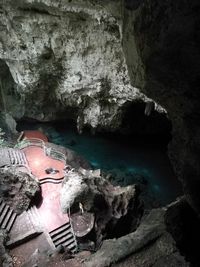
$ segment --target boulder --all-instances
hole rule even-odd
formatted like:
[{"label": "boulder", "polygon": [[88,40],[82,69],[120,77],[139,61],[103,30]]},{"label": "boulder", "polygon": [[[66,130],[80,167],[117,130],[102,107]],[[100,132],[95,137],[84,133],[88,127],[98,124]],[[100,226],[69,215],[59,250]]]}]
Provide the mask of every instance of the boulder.
[{"label": "boulder", "polygon": [[27,210],[29,206],[32,199],[40,190],[39,185],[35,178],[32,176],[26,173],[22,172],[18,170],[14,167],[10,167],[8,168],[0,169],[0,194],[6,204],[8,204],[15,212],[20,213],[25,210]]},{"label": "boulder", "polygon": [[117,239],[112,239],[104,241],[101,248],[94,254],[92,255],[84,262],[84,266],[89,267],[104,267],[109,266],[118,267],[135,266],[133,267],[168,266],[175,267],[179,266],[184,267],[189,267],[190,265],[186,261],[180,254],[176,247],[176,243],[170,234],[166,231],[165,218],[166,209],[162,208],[163,209],[156,209],[152,210],[149,214],[144,216],[140,225],[135,232],[129,234],[121,237]]},{"label": "boulder", "polygon": [[139,191],[135,185],[126,187],[114,186],[108,181],[94,171],[84,171],[80,169],[79,172],[69,172],[66,178],[64,179],[61,191],[61,206],[64,213],[71,209],[71,213],[76,212],[88,212],[94,214],[95,218],[94,233],[95,238],[93,240],[96,244],[100,244],[101,240],[109,236],[111,237],[120,236],[136,229],[137,226],[143,212],[142,204],[139,199]]}]

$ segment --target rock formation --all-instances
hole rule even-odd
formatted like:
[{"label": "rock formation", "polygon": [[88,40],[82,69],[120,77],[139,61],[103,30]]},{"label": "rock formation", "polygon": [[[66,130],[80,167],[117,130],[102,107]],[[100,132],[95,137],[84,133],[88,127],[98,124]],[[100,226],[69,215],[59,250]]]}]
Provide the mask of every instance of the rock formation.
[{"label": "rock formation", "polygon": [[[84,266],[91,267],[103,267],[110,266],[123,267],[127,266],[142,267],[148,267],[152,266],[156,267],[163,266],[171,266],[175,267],[180,266],[189,267],[189,265],[176,249],[176,245],[172,237],[166,230],[165,219],[164,220],[166,211],[163,209],[155,209],[150,212],[150,214],[144,217],[142,222],[135,232],[132,233],[114,240],[108,240],[104,241],[102,246],[97,253],[90,256],[85,262]],[[119,261],[122,261],[116,264],[114,264]]]},{"label": "rock formation", "polygon": [[5,246],[4,246],[7,239],[7,235],[5,231],[4,230],[0,230],[0,266],[5,267],[13,267],[13,263],[12,259],[8,254],[5,248]]},{"label": "rock formation", "polygon": [[148,98],[135,87],[131,85],[122,46],[123,6],[121,1],[79,1],[62,1],[54,3],[50,1],[18,1],[2,1],[1,8],[0,23],[2,30],[0,34],[0,62],[2,67],[1,72],[1,100],[5,109],[9,110],[16,118],[27,117],[45,121],[60,118],[71,118],[77,121],[79,132],[86,123],[94,129],[98,127],[115,130],[119,127],[122,117],[122,110],[128,103],[148,101]]},{"label": "rock formation", "polygon": [[[136,107],[143,109],[143,115],[151,119],[151,111],[164,118],[168,117],[172,124],[172,131],[173,139],[169,146],[169,155],[177,176],[182,182],[185,195],[188,202],[195,211],[200,215],[200,167],[199,163],[200,153],[199,123],[200,115],[199,103],[200,95],[198,86],[199,82],[200,43],[199,16],[200,4],[198,0],[173,1],[143,0],[106,1],[92,0],[53,1],[49,0],[0,0],[0,98],[1,110],[10,112],[16,119],[26,118],[47,121],[63,118],[69,118],[77,121],[77,127],[80,133],[85,125],[89,125],[93,130],[100,129],[114,131],[120,128],[123,123],[128,124],[124,114],[135,120],[133,113],[137,117]],[[75,167],[79,166],[75,161]],[[159,260],[154,265],[159,264]]]},{"label": "rock formation", "polygon": [[[199,25],[200,21],[199,12],[200,5],[199,1],[170,1],[160,2],[155,0],[149,1],[141,1],[142,3],[137,10],[126,9],[125,14],[123,42],[124,51],[127,59],[127,63],[132,84],[139,86],[143,92],[163,106],[167,111],[168,115],[173,127],[173,139],[169,148],[169,154],[176,173],[179,178],[182,182],[184,191],[190,204],[199,214],[200,210],[200,203],[199,192],[200,186],[199,149],[200,143],[199,134],[199,120],[200,116],[199,101],[200,97],[198,85],[199,81],[199,65],[200,53],[199,49],[200,43]],[[137,76],[134,75],[137,68]],[[136,79],[139,75],[140,79]]]},{"label": "rock formation", "polygon": [[0,195],[4,202],[10,206],[15,212],[20,213],[25,210],[27,210],[33,197],[39,192],[39,185],[35,179],[28,174],[23,172],[18,171],[15,167],[10,167],[9,169],[5,168],[6,169],[0,169]]},{"label": "rock formation", "polygon": [[93,239],[97,247],[103,239],[110,237],[118,237],[136,229],[140,221],[143,211],[143,207],[139,197],[139,191],[135,185],[124,187],[117,186],[115,187],[107,180],[95,171],[88,171],[81,169],[77,172],[69,172],[64,181],[61,191],[61,206],[64,213],[71,209],[71,213],[78,211],[80,202],[84,211],[94,214],[95,220]]}]

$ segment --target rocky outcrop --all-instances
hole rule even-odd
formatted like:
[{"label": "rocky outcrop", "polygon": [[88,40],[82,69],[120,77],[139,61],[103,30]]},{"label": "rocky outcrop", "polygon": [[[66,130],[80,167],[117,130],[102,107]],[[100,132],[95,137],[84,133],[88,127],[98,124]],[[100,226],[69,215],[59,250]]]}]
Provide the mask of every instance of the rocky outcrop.
[{"label": "rocky outcrop", "polygon": [[[167,111],[173,127],[173,139],[169,148],[169,154],[176,173],[182,182],[184,191],[190,204],[200,215],[200,200],[199,196],[200,184],[199,150],[200,142],[199,134],[200,130],[199,125],[200,112],[199,105],[200,96],[198,86],[199,82],[200,60],[200,50],[199,52],[200,40],[199,27],[200,19],[199,14],[200,4],[198,0],[191,1],[187,0],[183,1],[175,1],[169,0],[162,2],[155,0],[141,1],[141,5],[136,9],[125,9],[124,36],[123,44],[130,76],[133,85],[137,80],[137,86],[139,86],[143,92],[163,106]],[[135,76],[135,70],[137,70],[137,76]]]},{"label": "rocky outcrop", "polygon": [[173,238],[176,242],[176,244],[179,249],[181,254],[185,256],[185,257],[191,264],[191,266],[197,266],[200,264],[198,247],[197,245],[200,239],[200,231],[199,227],[200,223],[200,220],[195,212],[188,203],[184,197],[181,198],[168,206],[167,211],[165,215],[165,220],[167,231],[171,234]]},{"label": "rocky outcrop", "polygon": [[5,267],[13,267],[13,263],[12,259],[8,254],[5,248],[5,246],[4,246],[7,239],[7,235],[5,231],[0,229],[0,266]]},{"label": "rocky outcrop", "polygon": [[39,191],[39,185],[35,179],[28,174],[23,172],[18,171],[16,167],[12,167],[8,168],[0,169],[0,194],[6,204],[15,211],[15,212],[20,213],[25,210],[27,210],[32,199]]},{"label": "rocky outcrop", "polygon": [[[179,253],[176,247],[175,242],[170,234],[166,232],[165,217],[165,209],[155,209],[150,212],[150,214],[144,217],[142,222],[135,232],[117,239],[104,241],[102,246],[99,251],[92,255],[85,262],[84,266],[91,267],[103,267],[110,266],[123,267],[127,266],[142,267],[148,267],[152,266],[156,267],[161,266],[170,266],[175,267],[180,266],[185,267],[189,265],[185,260]],[[120,262],[116,264],[119,260]]]},{"label": "rocky outcrop", "polygon": [[80,202],[84,212],[88,212],[94,214],[95,218],[95,223],[93,231],[94,232],[92,241],[95,241],[97,248],[103,239],[110,237],[117,237],[135,230],[140,220],[143,210],[139,197],[139,193],[136,186],[131,186],[123,187],[117,186],[115,187],[103,177],[97,174],[97,171],[87,171],[80,168],[79,172],[69,172],[63,183],[61,191],[61,199],[60,199],[62,210],[66,213],[70,208],[72,213],[79,211]]},{"label": "rocky outcrop", "polygon": [[[133,113],[131,103],[142,103],[145,114],[150,115],[152,108],[151,104],[144,105],[143,101],[150,102],[146,95],[164,107],[173,126],[173,139],[169,148],[169,155],[177,175],[182,182],[184,191],[188,201],[197,213],[200,214],[200,201],[199,194],[200,184],[199,149],[200,141],[199,134],[200,130],[199,125],[200,112],[199,105],[199,64],[200,60],[199,13],[200,6],[199,1],[179,0],[175,1],[167,0],[163,2],[156,0],[126,0],[124,7],[121,1],[76,0],[72,1],[30,0],[0,1],[0,74],[1,78],[0,89],[0,96],[2,109],[11,111],[16,118],[26,117],[41,120],[50,120],[62,117],[76,119],[80,133],[85,124],[89,124],[94,130],[99,127],[113,131],[119,128],[123,120],[123,114],[130,110],[129,117]],[[154,109],[164,112],[156,104]],[[141,88],[142,92],[135,88]]]},{"label": "rocky outcrop", "polygon": [[[0,63],[2,67],[1,84],[1,100],[4,109],[9,110],[15,118],[26,117],[44,121],[60,118],[70,118],[77,121],[79,131],[87,124],[94,128],[102,128],[112,130],[118,129],[121,123],[123,110],[131,102],[151,101],[135,87],[136,85],[131,86],[122,46],[123,6],[121,0],[113,1],[83,1],[79,0],[54,2],[50,0],[31,1],[25,0],[3,1],[0,7],[0,25],[1,29],[0,38]],[[135,80],[140,80],[140,76]]]}]

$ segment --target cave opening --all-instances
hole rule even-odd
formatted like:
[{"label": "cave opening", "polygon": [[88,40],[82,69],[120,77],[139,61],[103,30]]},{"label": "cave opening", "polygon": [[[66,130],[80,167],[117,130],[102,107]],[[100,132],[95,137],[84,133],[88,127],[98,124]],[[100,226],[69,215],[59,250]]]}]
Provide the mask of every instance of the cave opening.
[{"label": "cave opening", "polygon": [[0,6],[0,187],[0,266],[24,267],[29,266],[85,266],[135,266],[139,267],[154,266],[199,266],[198,244],[200,236],[199,221],[200,202],[198,197],[200,172],[199,163],[199,89],[197,84],[199,71],[199,0],[188,1],[128,0],[109,0],[105,1],[93,0],[73,0],[55,2],[46,0],[39,1],[4,1]]},{"label": "cave opening", "polygon": [[147,209],[167,204],[176,199],[181,193],[181,186],[174,173],[167,155],[167,146],[171,138],[171,125],[166,116],[155,111],[149,116],[144,115],[145,103],[131,104],[127,107],[123,117],[121,130],[113,133],[105,131],[97,132],[92,135],[90,129],[86,127],[81,135],[77,131],[76,124],[72,121],[67,120],[48,122],[40,122],[28,120],[19,121],[17,127],[19,131],[30,129],[31,130],[42,130],[47,136],[50,142],[60,145],[73,150],[84,157],[89,162],[93,169],[101,169],[112,183],[116,185],[125,186],[137,183],[141,188],[145,204]]}]

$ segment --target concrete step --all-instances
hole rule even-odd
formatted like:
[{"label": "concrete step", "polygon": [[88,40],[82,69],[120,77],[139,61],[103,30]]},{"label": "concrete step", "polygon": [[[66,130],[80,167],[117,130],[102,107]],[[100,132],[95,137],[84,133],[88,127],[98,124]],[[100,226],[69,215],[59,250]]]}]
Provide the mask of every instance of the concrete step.
[{"label": "concrete step", "polygon": [[14,164],[14,160],[11,152],[10,150],[12,149],[7,149],[7,151],[6,151],[9,157],[9,160],[11,164]]},{"label": "concrete step", "polygon": [[67,242],[63,244],[63,246],[68,248],[68,249],[74,253],[77,251],[77,244],[73,242],[74,243],[68,244]]},{"label": "concrete step", "polygon": [[63,179],[64,178],[60,179],[56,179],[47,178],[45,179],[41,180],[43,181],[39,181],[40,185],[47,183],[58,184],[62,183]]},{"label": "concrete step", "polygon": [[76,239],[74,235],[73,230],[70,223],[67,223],[62,226],[54,230],[49,233],[55,247],[57,247],[60,245],[61,245],[68,248],[69,249],[74,253],[77,249],[77,244]]},{"label": "concrete step", "polygon": [[27,163],[26,157],[23,151],[22,151],[15,149],[10,148],[10,149],[7,150],[7,152],[8,152],[11,164],[16,165],[26,165]]},{"label": "concrete step", "polygon": [[8,231],[9,232],[10,232],[14,224],[17,217],[17,214],[14,212],[13,212],[11,217],[8,223],[6,228]]},{"label": "concrete step", "polygon": [[5,204],[2,199],[0,202],[0,214],[1,214],[5,206]]},{"label": "concrete step", "polygon": [[53,237],[64,231],[68,229],[70,229],[71,225],[68,223],[65,224],[58,228],[54,230],[49,233],[52,238],[55,238]]},{"label": "concrete step", "polygon": [[7,205],[2,201],[1,200],[0,209],[0,228],[5,229],[9,232],[11,229],[14,223],[17,216],[17,214]]},{"label": "concrete step", "polygon": [[16,159],[16,164],[20,164],[19,165],[23,164],[22,160],[21,159],[21,152],[17,151],[14,152]]},{"label": "concrete step", "polygon": [[71,233],[71,229],[69,228],[68,230],[64,231],[63,231],[59,233],[53,237],[54,242],[55,242],[63,237],[67,236],[68,234],[69,236],[73,233]]},{"label": "concrete step", "polygon": [[6,229],[6,227],[12,215],[13,211],[12,210],[8,208],[8,211],[6,216],[2,223],[1,227],[4,229]]},{"label": "concrete step", "polygon": [[71,233],[67,234],[64,234],[62,237],[58,238],[56,239],[58,240],[53,239],[53,241],[56,247],[60,244],[61,244],[67,241],[68,240],[74,239],[73,238],[73,234]]},{"label": "concrete step", "polygon": [[9,208],[5,203],[1,213],[0,214],[0,226],[2,229],[2,225],[4,221],[6,218],[7,214],[9,210]]},{"label": "concrete step", "polygon": [[27,165],[27,160],[24,152],[21,151],[21,154],[22,160],[24,163],[24,165]]}]

